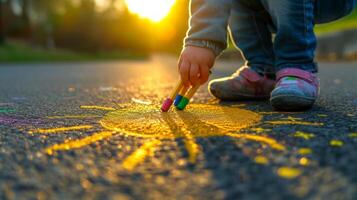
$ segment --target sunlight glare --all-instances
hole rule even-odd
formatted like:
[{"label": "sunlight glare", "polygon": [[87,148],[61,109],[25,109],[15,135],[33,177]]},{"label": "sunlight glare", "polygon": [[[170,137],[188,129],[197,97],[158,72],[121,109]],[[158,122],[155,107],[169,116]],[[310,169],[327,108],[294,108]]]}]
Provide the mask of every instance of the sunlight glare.
[{"label": "sunlight glare", "polygon": [[175,2],[175,0],[125,0],[126,4],[131,12],[137,14],[143,18],[147,18],[155,22],[159,22],[160,21],[166,16],[167,16],[170,11],[171,8]]},{"label": "sunlight glare", "polygon": [[105,9],[106,8],[110,5],[110,2],[107,0],[95,0],[96,5],[97,9],[101,10],[100,11]]}]

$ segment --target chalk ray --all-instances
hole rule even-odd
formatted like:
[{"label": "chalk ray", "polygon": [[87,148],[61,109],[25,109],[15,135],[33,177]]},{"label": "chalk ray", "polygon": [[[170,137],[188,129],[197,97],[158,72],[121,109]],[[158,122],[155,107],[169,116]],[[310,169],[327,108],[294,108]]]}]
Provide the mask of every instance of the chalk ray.
[{"label": "chalk ray", "polygon": [[322,126],[325,124],[323,123],[312,122],[300,121],[268,121],[267,123],[275,125],[301,125],[316,126]]},{"label": "chalk ray", "polygon": [[115,111],[116,109],[111,107],[101,106],[93,106],[83,105],[79,107],[82,109],[97,110],[111,111]]},{"label": "chalk ray", "polygon": [[188,157],[189,162],[193,164],[196,163],[197,159],[197,156],[200,152],[200,148],[198,144],[197,145],[195,138],[190,134],[188,133],[184,135],[184,139],[185,147],[189,155],[189,159]]},{"label": "chalk ray", "polygon": [[101,140],[109,138],[113,136],[114,134],[114,132],[102,131],[104,132],[99,132],[94,134],[90,136],[85,137],[81,139],[74,140],[70,140],[63,142],[65,143],[56,144],[47,148],[44,150],[47,154],[51,155],[56,151],[65,151],[69,150],[76,149],[83,147]]},{"label": "chalk ray", "polygon": [[127,170],[130,171],[134,170],[136,166],[144,162],[147,157],[149,157],[153,156],[157,148],[161,145],[161,141],[159,140],[152,140],[148,142],[147,142],[140,147],[127,157],[122,163],[122,167]]},{"label": "chalk ray", "polygon": [[69,131],[82,130],[87,130],[93,128],[93,126],[91,125],[81,125],[77,126],[61,127],[46,129],[37,129],[29,131],[30,134],[36,133],[45,134],[51,134],[56,133]]},{"label": "chalk ray", "polygon": [[272,148],[276,150],[282,151],[286,150],[286,147],[283,145],[279,143],[274,139],[263,136],[261,136],[250,134],[241,134],[227,133],[226,136],[229,136],[234,138],[245,139],[261,143],[264,143],[268,145]]},{"label": "chalk ray", "polygon": [[64,115],[62,116],[49,116],[45,118],[50,119],[81,119],[98,118],[102,116],[97,115]]}]

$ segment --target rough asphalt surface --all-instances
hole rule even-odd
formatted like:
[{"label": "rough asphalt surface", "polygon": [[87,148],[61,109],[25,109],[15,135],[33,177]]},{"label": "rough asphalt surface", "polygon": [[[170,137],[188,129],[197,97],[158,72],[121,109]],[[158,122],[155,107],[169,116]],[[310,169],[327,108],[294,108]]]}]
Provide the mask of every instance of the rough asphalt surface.
[{"label": "rough asphalt surface", "polygon": [[[220,103],[212,99],[205,88],[200,89],[193,102],[234,106],[255,112],[262,116],[262,122],[239,132],[272,138],[285,146],[286,151],[276,151],[268,145],[253,141],[228,137],[217,137],[197,138],[197,144],[202,148],[195,164],[188,163],[188,153],[181,138],[164,140],[154,154],[146,158],[131,171],[124,168],[122,164],[125,159],[141,146],[147,142],[149,138],[135,137],[120,134],[93,142],[78,148],[58,151],[51,155],[43,150],[53,145],[90,136],[104,130],[97,122],[109,111],[97,109],[81,109],[82,105],[103,106],[120,109],[123,104],[151,101],[152,105],[158,104],[170,93],[176,82],[176,62],[173,57],[155,57],[150,61],[131,61],[99,63],[63,64],[32,64],[0,65],[0,199],[352,199],[357,199],[357,63],[320,63],[320,74],[322,86],[320,99],[312,110],[300,113],[274,113],[268,102],[240,102]],[[218,62],[212,78],[228,75],[242,63],[226,62]],[[60,131],[49,133],[32,132],[30,130],[77,126],[92,125],[91,129]],[[268,123],[272,121],[285,123],[280,124]]]}]

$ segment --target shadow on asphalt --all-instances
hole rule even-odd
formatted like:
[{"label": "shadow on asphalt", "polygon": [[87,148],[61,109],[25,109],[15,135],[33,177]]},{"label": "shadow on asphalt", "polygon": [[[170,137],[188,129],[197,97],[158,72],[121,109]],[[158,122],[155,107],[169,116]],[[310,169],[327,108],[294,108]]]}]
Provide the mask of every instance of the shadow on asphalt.
[{"label": "shadow on asphalt", "polygon": [[[290,116],[297,117],[310,121],[321,121],[325,124],[321,127],[313,127],[301,125],[287,125],[280,127],[271,127],[275,137],[285,141],[290,148],[303,147],[308,147],[312,149],[312,153],[308,156],[315,164],[312,169],[310,167],[306,169],[311,176],[310,179],[315,179],[312,184],[304,187],[314,187],[304,189],[310,191],[303,194],[295,193],[293,195],[291,185],[299,185],[298,181],[285,180],[274,173],[274,168],[268,165],[259,165],[249,156],[245,156],[243,152],[245,147],[241,148],[237,146],[237,141],[229,137],[198,138],[198,141],[204,150],[205,160],[205,165],[213,172],[217,189],[225,190],[227,199],[237,198],[252,197],[259,199],[263,199],[268,197],[272,199],[284,199],[305,198],[309,196],[319,197],[326,197],[327,194],[319,194],[314,192],[319,184],[326,184],[325,187],[335,191],[336,195],[338,191],[345,191],[345,194],[339,197],[356,197],[356,191],[352,189],[357,182],[357,175],[353,171],[357,168],[356,157],[356,146],[353,145],[352,138],[348,138],[348,133],[356,130],[357,121],[355,116],[347,117],[345,113],[333,111],[318,105],[307,111],[286,113],[282,112],[275,112],[270,105],[268,101],[245,101],[241,102],[218,102],[223,106],[239,106],[245,104],[244,109],[250,110],[254,112],[271,112],[276,114],[264,116],[263,121],[273,120],[277,118],[285,118]],[[315,140],[295,140],[290,138],[288,133],[292,133],[296,131],[310,132],[315,135]],[[328,185],[330,181],[334,181],[339,182],[338,177],[340,176],[353,186],[348,188],[342,183],[332,184]],[[334,146],[329,142],[333,140],[342,141],[344,146]],[[345,127],[345,129],[337,128],[338,127]]]},{"label": "shadow on asphalt", "polygon": [[[272,199],[294,199],[295,197],[286,187],[287,182],[275,174],[273,168],[268,165],[257,165],[250,157],[243,154],[241,149],[237,147],[237,140],[229,137],[230,136],[216,136],[218,137],[197,138],[197,140],[202,149],[204,157],[204,166],[212,172],[213,176],[213,190],[224,191],[226,199],[254,198],[261,199],[267,198]],[[199,129],[210,130],[215,129],[208,124],[203,122],[197,117],[191,114],[189,118],[195,120],[187,120],[183,115],[178,112],[179,115],[189,131],[193,133]],[[178,140],[181,152],[186,152],[186,156],[189,157],[189,153],[185,147],[183,140]],[[177,130],[175,124],[172,120],[167,119],[165,120],[172,128],[172,130]],[[195,169],[195,165],[189,165],[188,168],[192,173]],[[270,189],[274,186],[275,190]],[[207,190],[211,190],[212,188],[207,188]],[[189,113],[185,113],[186,117]],[[231,101],[230,105],[233,105]]]}]

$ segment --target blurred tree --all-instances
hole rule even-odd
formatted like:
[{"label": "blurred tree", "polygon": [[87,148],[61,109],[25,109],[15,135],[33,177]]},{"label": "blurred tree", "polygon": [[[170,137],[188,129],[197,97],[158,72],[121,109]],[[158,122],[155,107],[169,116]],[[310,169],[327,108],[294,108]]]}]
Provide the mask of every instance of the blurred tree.
[{"label": "blurred tree", "polygon": [[21,16],[23,24],[23,37],[29,40],[31,40],[32,31],[31,26],[30,17],[29,12],[30,14],[30,1],[28,0],[22,0],[21,3],[22,3],[21,7],[22,9]]},{"label": "blurred tree", "polygon": [[31,1],[32,5],[32,9],[34,12],[34,20],[36,24],[40,27],[44,35],[44,39],[45,45],[48,49],[53,49],[57,46],[56,45],[54,38],[54,26],[55,16],[57,11],[56,8],[60,8],[61,7],[61,3],[63,4],[66,0],[62,0],[61,2],[55,0],[33,0]]},{"label": "blurred tree", "polygon": [[151,51],[176,51],[181,48],[183,38],[187,29],[188,7],[188,0],[177,0],[170,14],[160,22],[155,23],[149,20],[140,18],[129,11],[125,4],[125,0],[103,0],[99,5],[97,0],[0,0],[2,9],[0,9],[0,38],[4,39],[4,31],[9,37],[30,40],[34,44],[40,44],[45,46],[50,49],[58,47],[82,51],[98,52],[101,51],[131,51],[144,53]]},{"label": "blurred tree", "polygon": [[1,15],[2,21],[1,19],[2,27],[2,31],[3,39],[6,39],[7,36],[12,37],[20,35],[21,29],[23,27],[20,21],[22,21],[20,19],[16,18],[16,17],[11,6],[12,1],[10,0],[0,0],[1,2]]},{"label": "blurred tree", "polygon": [[4,21],[3,17],[4,19],[3,10],[3,0],[0,0],[0,45],[4,44],[5,40],[4,27]]}]

